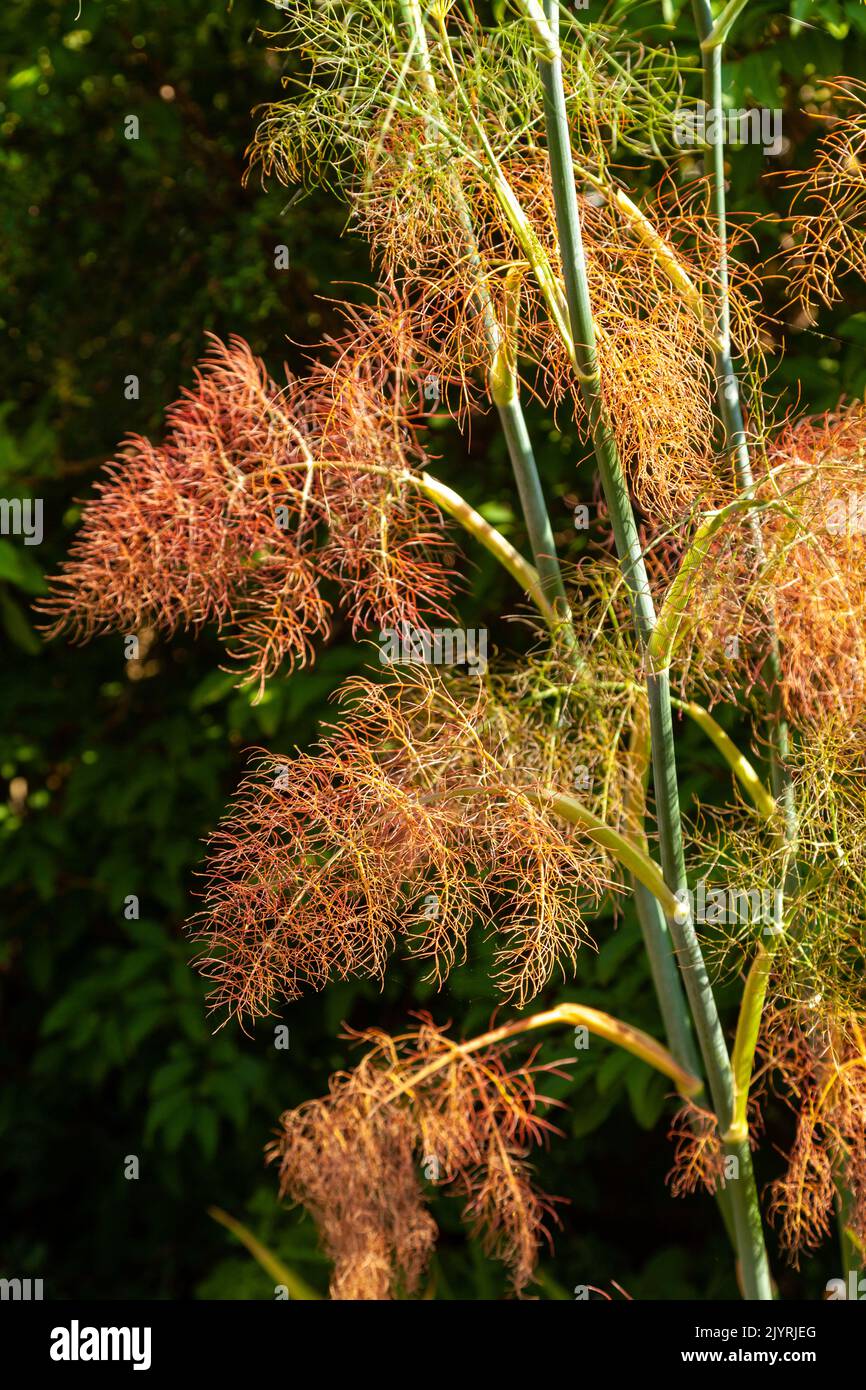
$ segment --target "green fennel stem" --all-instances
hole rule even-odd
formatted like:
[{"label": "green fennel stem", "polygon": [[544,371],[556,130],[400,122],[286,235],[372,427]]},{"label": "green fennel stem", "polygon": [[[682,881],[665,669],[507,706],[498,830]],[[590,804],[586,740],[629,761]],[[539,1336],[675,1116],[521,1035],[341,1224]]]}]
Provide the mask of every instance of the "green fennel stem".
[{"label": "green fennel stem", "polygon": [[[600,473],[639,639],[645,647],[653,630],[655,614],[640,542],[616,448],[604,411],[582,245],[571,165],[570,147],[558,59],[551,63],[538,59],[544,86],[556,208],[562,246],[566,295],[571,321],[569,337]],[[657,912],[641,893],[635,900],[645,938],[669,1040],[684,1049],[683,1060],[693,1061],[691,1029],[678,976],[668,957],[673,930],[661,932]],[[568,167],[555,167],[556,152],[568,149]]]},{"label": "green fennel stem", "polygon": [[407,479],[455,520],[498,560],[532,599],[550,629],[554,632],[562,623],[562,617],[551,604],[537,570],[529,564],[502,534],[488,523],[463,497],[447,485],[425,472],[421,475],[407,474]]},{"label": "green fennel stem", "polygon": [[[646,650],[655,624],[655,614],[640,542],[622,469],[603,403],[595,344],[594,323],[589,296],[559,55],[543,51],[537,56],[545,98],[545,114],[555,203],[572,336],[579,367],[579,380],[624,578],[630,594],[635,624],[641,644]],[[722,1134],[726,1133],[733,1115],[733,1077],[717,1008],[700,947],[687,907],[670,917],[670,927],[698,1035],[716,1116]],[[686,883],[668,675],[666,671],[647,673],[655,793],[664,877],[669,888],[685,902]],[[728,1148],[739,1164],[739,1178],[731,1189],[731,1201],[746,1298],[771,1299],[772,1293],[748,1146],[739,1144]],[[558,0],[546,0],[545,12],[550,30],[558,32]]]},{"label": "green fennel stem", "polygon": [[[716,138],[705,150],[704,167],[712,192],[719,256],[716,272],[718,334],[715,361],[717,396],[726,450],[731,454],[739,487],[744,491],[753,489],[754,479],[742,410],[740,384],[732,360],[727,225],[723,107],[723,42],[747,0],[730,0],[715,24],[710,0],[693,0],[693,14],[703,56],[703,98]],[[772,794],[782,810],[785,842],[788,850],[782,893],[786,898],[799,880],[795,852],[798,833],[796,805],[788,766],[789,734],[781,692],[781,656],[778,632],[772,627],[767,661],[768,687],[766,709],[770,738],[770,767]],[[771,955],[761,946],[748,978],[743,1003],[746,1014],[738,1023],[736,1048],[738,1108],[737,1124],[744,1124],[760,1021],[769,981]],[[763,538],[760,515],[755,512],[751,518],[752,543],[759,558],[763,555]]]},{"label": "green fennel stem", "polygon": [[[596,351],[594,325],[588,289],[559,60],[538,59],[544,89],[549,150],[568,306],[581,374],[581,389],[599,470],[611,518],[617,548],[641,646],[646,649],[655,625],[655,612],[637,529],[616,447],[603,404]],[[652,724],[654,710],[660,734],[659,703],[664,687],[663,675],[649,681],[650,715]],[[666,774],[660,780],[656,769],[656,795],[660,802],[670,799],[669,779]],[[673,893],[685,887],[684,874],[676,872],[666,879]],[[547,21],[555,33],[558,21],[558,6],[548,4]],[[659,747],[659,737],[654,738],[654,764]],[[717,1075],[711,1089],[722,1089]],[[707,1075],[713,1070],[711,1049]],[[672,826],[679,820],[671,812]],[[675,769],[673,787],[676,795]]]},{"label": "green fennel stem", "polygon": [[[717,395],[725,448],[732,458],[738,484],[743,492],[754,489],[754,478],[743,416],[740,386],[732,357],[725,168],[725,155],[722,93],[723,41],[727,30],[746,2],[733,0],[720,17],[719,28],[715,33],[710,0],[693,0],[693,14],[703,53],[703,98],[715,139],[705,150],[704,165],[712,196],[719,256],[716,268],[717,312],[715,367]],[[789,733],[782,706],[780,686],[781,668],[778,634],[773,629],[767,662],[768,682],[767,712],[771,737],[771,783],[774,796],[783,808],[788,839],[793,843],[797,836],[796,811],[788,767]],[[756,512],[751,519],[752,538],[757,555],[763,555],[763,542],[760,516]]]},{"label": "green fennel stem", "polygon": [[[669,1044],[676,1055],[691,1070],[700,1074],[702,1067],[667,920],[659,902],[637,878],[632,877],[635,905],[647,957]],[[650,761],[648,702],[641,700],[636,703],[628,755],[632,784],[626,795],[624,810],[625,823],[634,839],[649,853],[645,828],[647,787]]]},{"label": "green fennel stem", "polygon": [[319,1296],[301,1277],[297,1275],[276,1256],[242,1223],[218,1207],[210,1206],[207,1210],[212,1219],[230,1231],[247,1249],[260,1266],[277,1285],[284,1285],[293,1301],[319,1301]]},{"label": "green fennel stem", "polygon": [[667,1038],[672,1051],[679,1061],[690,1070],[700,1074],[701,1066],[690,1016],[685,1003],[682,983],[667,919],[659,901],[642,882],[633,877],[632,882],[636,909],[655,991],[659,1004]]}]

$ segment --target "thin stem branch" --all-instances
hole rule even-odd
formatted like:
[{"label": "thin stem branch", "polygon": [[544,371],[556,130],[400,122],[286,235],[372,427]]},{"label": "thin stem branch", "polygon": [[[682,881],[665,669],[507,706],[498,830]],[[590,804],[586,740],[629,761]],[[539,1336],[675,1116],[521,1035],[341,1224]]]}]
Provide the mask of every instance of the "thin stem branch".
[{"label": "thin stem branch", "polygon": [[726,1138],[736,1141],[748,1141],[748,1102],[755,1054],[773,954],[761,945],[752,963],[747,977],[741,1002],[732,1057],[734,1080],[734,1109],[731,1123]]},{"label": "thin stem branch", "polygon": [[263,1270],[280,1285],[284,1286],[294,1301],[319,1301],[319,1295],[265,1246],[258,1239],[245,1225],[220,1208],[210,1205],[208,1212],[212,1219],[232,1233],[240,1243],[244,1245]]},{"label": "thin stem branch", "polygon": [[419,474],[407,474],[407,479],[451,516],[491,554],[498,560],[532,599],[551,631],[556,632],[562,625],[562,617],[550,602],[538,572],[497,529],[492,526],[459,494],[447,485],[426,473]]},{"label": "thin stem branch", "polygon": [[670,245],[663,237],[647,215],[640,209],[622,188],[603,179],[582,168],[580,174],[606,201],[616,207],[626,223],[635,235],[651,252],[657,264],[691,310],[711,339],[715,332],[711,314],[700,291]]},{"label": "thin stem branch", "polygon": [[658,900],[667,917],[672,917],[679,910],[680,902],[668,886],[660,869],[641,847],[592,812],[574,797],[554,790],[541,793],[529,793],[529,799],[542,807],[546,806],[571,823],[580,826],[594,842],[611,852],[621,865],[631,873]]},{"label": "thin stem branch", "polygon": [[[573,796],[553,788],[537,790],[528,787],[519,789],[529,803],[543,810],[549,810],[572,824],[580,827],[594,843],[609,851],[625,870],[638,880],[657,899],[668,916],[672,916],[679,911],[680,901],[670,890],[659,867],[642,845],[616,829]],[[469,783],[455,786],[444,792],[432,791],[425,799],[432,802],[448,800],[458,796],[478,794],[484,789],[479,785]]]},{"label": "thin stem branch", "polygon": [[546,1011],[502,1025],[466,1042],[452,1042],[449,1051],[407,1077],[376,1103],[376,1109],[388,1104],[451,1064],[457,1056],[465,1056],[538,1029],[563,1024],[570,1027],[583,1027],[628,1051],[673,1080],[681,1094],[688,1097],[699,1096],[703,1086],[701,1079],[685,1070],[665,1048],[648,1034],[606,1013],[580,1004],[564,1003]]},{"label": "thin stem branch", "polygon": [[707,735],[721,754],[763,818],[769,821],[773,819],[778,809],[776,801],[764,784],[751,761],[744,755],[725,731],[705,708],[695,702],[674,699],[672,703],[688,715]]},{"label": "thin stem branch", "polygon": [[672,1051],[685,1067],[700,1074],[702,1065],[695,1041],[694,1031],[685,998],[670,930],[662,905],[646,886],[633,876],[632,882],[636,912],[667,1039]]},{"label": "thin stem branch", "polygon": [[[635,906],[653,981],[669,1044],[680,1061],[692,1071],[701,1072],[701,1064],[668,925],[660,903],[638,879],[632,877]],[[645,688],[635,701],[629,751],[629,780],[624,809],[624,818],[630,834],[645,852],[649,853],[645,829],[647,783],[651,758],[648,703]]]},{"label": "thin stem branch", "polygon": [[717,50],[724,44],[731,29],[739,16],[746,7],[748,0],[729,0],[713,24],[711,15],[711,26],[709,30],[701,40],[701,48],[704,54]]},{"label": "thin stem branch", "polygon": [[554,612],[555,626],[569,632],[570,613],[556,550],[556,546],[536,464],[532,444],[519,398],[515,395],[510,401],[496,403],[512,465],[523,515],[534,554],[545,603]]}]

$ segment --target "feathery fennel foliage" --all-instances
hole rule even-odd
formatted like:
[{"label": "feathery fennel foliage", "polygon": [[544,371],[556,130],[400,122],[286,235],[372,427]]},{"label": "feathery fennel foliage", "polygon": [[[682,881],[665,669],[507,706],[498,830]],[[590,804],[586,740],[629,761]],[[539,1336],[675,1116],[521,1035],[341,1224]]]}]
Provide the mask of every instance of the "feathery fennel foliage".
[{"label": "feathery fennel foliage", "polygon": [[[553,1128],[541,1115],[534,1060],[514,1066],[510,1050],[532,1030],[575,1020],[673,1079],[684,1105],[673,1121],[675,1194],[705,1190],[719,1198],[747,1299],[773,1297],[762,1220],[773,1217],[794,1260],[826,1236],[838,1200],[849,1252],[866,1240],[866,1000],[863,993],[866,530],[853,511],[866,448],[864,408],[842,402],[827,419],[776,421],[765,385],[758,292],[731,252],[724,200],[724,150],[707,148],[704,173],[687,183],[673,127],[691,71],[676,51],[577,17],[551,0],[520,0],[492,27],[450,0],[341,3],[283,0],[276,46],[299,54],[304,74],[259,113],[249,170],[291,185],[326,184],[347,201],[351,225],[369,240],[381,281],[372,305],[347,310],[347,332],[314,362],[308,379],[277,384],[241,343],[214,347],[195,388],[170,414],[166,443],[128,442],[86,510],[81,534],[45,611],[83,637],[110,625],[225,626],[244,677],[263,683],[283,664],[311,660],[340,603],[358,635],[392,627],[430,634],[460,602],[443,512],[501,561],[540,611],[529,651],[469,676],[409,669],[346,686],[347,710],[316,751],[286,761],[261,752],[210,844],[204,903],[193,924],[217,1008],[243,1022],[352,974],[381,979],[395,948],[425,959],[438,986],[464,961],[476,928],[496,938],[496,983],[519,1009],[572,971],[601,906],[635,895],[668,1046],[585,1006],[561,1004],[460,1043],[426,1019],[399,1038],[370,1029],[360,1064],[334,1077],[328,1096],[285,1114],[273,1152],[283,1193],[310,1208],[334,1265],[333,1297],[362,1298],[417,1292],[436,1238],[421,1178],[453,1190],[521,1291],[529,1285],[556,1208],[535,1186],[528,1154]],[[837,273],[863,273],[858,112],[827,139],[791,205],[796,294],[833,300]],[[462,427],[492,402],[501,412],[532,550],[530,561],[429,472],[418,380],[425,379]],[[573,415],[597,461],[607,512],[594,548],[564,577],[520,399]],[[673,707],[692,716],[730,775],[729,803],[682,817]],[[762,1206],[752,1169],[763,1096],[778,1085],[797,1114],[795,1145]],[[723,27],[696,5],[709,105],[719,102]],[[732,705],[752,746],[742,752],[712,714],[716,703]],[[738,1015],[721,1017],[716,985],[745,975]],[[695,907],[695,884],[712,895],[712,915]]]}]

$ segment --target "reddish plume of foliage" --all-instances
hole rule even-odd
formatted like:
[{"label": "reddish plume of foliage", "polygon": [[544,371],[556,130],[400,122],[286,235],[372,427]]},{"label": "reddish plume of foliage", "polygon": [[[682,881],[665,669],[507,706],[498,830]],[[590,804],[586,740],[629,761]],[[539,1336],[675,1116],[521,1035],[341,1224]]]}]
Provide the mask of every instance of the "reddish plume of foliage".
[{"label": "reddish plume of foliage", "polygon": [[[612,204],[581,194],[580,207],[590,292],[601,351],[599,356],[605,404],[635,500],[653,517],[678,521],[699,502],[713,506],[725,495],[712,449],[714,384],[711,343],[693,308],[673,291],[653,252]],[[417,131],[393,124],[388,133],[392,156],[377,174],[376,195],[359,201],[359,223],[406,302],[406,325],[433,372],[459,385],[458,402],[479,400],[496,342],[507,318],[508,275],[525,263],[523,251],[490,186],[471,159],[455,157],[451,184],[432,174],[430,198],[418,198]],[[514,349],[526,389],[554,406],[567,397],[580,425],[586,424],[573,366],[534,278],[527,272],[519,277],[519,321],[514,328]],[[519,155],[504,162],[503,170],[557,278],[563,278],[548,156],[543,149],[521,145]],[[709,279],[714,250],[703,236],[697,254],[687,248],[701,222],[681,207],[669,207],[659,224],[696,280]],[[735,320],[745,335],[752,330],[743,296],[734,286]],[[471,232],[459,199],[472,209]]]},{"label": "reddish plume of foliage", "polygon": [[791,297],[798,299],[810,317],[817,301],[830,306],[842,297],[841,279],[849,272],[866,279],[866,181],[862,172],[866,155],[866,84],[853,78],[843,78],[828,85],[837,109],[829,116],[817,117],[829,121],[829,128],[819,142],[813,166],[809,170],[789,173],[784,177],[793,194],[791,213],[791,244],[783,260]]},{"label": "reddish plume of foliage", "polygon": [[689,597],[681,671],[683,683],[695,682],[716,697],[739,698],[744,688],[771,681],[769,658],[774,634],[780,639],[781,689],[787,714],[801,726],[822,724],[833,713],[858,721],[866,711],[866,495],[863,482],[866,459],[866,406],[856,402],[818,419],[807,419],[787,425],[773,442],[756,493],[760,508],[762,545],[756,546],[747,512],[739,511],[712,542],[710,559]]},{"label": "reddish plume of foliage", "polygon": [[357,680],[345,687],[348,710],[314,755],[303,754],[289,761],[264,754],[242,783],[234,805],[211,839],[204,908],[193,924],[203,948],[201,969],[216,982],[212,1006],[255,1017],[337,976],[366,975],[379,978],[397,939],[404,939],[411,953],[431,960],[433,976],[440,981],[465,954],[468,930],[476,917],[501,932],[497,982],[507,995],[523,1003],[575,958],[577,947],[587,939],[581,909],[609,883],[604,853],[544,809],[541,784],[524,771],[525,744],[539,733],[518,724],[478,685],[465,697],[427,671],[380,684]]},{"label": "reddish plume of foliage", "polygon": [[541,1071],[561,1073],[557,1065],[541,1067],[533,1060],[512,1066],[506,1044],[475,1047],[454,1042],[424,1014],[416,1027],[397,1038],[376,1030],[351,1035],[369,1049],[355,1069],[332,1076],[328,1095],[282,1115],[278,1137],[270,1146],[269,1157],[279,1165],[280,1193],[310,1211],[334,1267],[330,1292],[333,1299],[383,1299],[416,1293],[436,1242],[437,1228],[426,1204],[433,1185],[464,1200],[464,1214],[491,1254],[506,1264],[518,1295],[531,1283],[542,1241],[547,1239],[555,1201],[534,1189],[528,1153],[556,1129],[537,1110],[556,1103],[536,1092],[536,1075]]},{"label": "reddish plume of foliage", "polygon": [[833,1021],[806,1006],[769,1010],[765,1016],[759,1048],[763,1072],[772,1077],[796,1116],[796,1134],[787,1159],[787,1171],[770,1186],[769,1215],[778,1222],[783,1243],[795,1266],[803,1254],[817,1247],[831,1232],[837,1198],[836,1182],[843,1184],[849,1203],[845,1222],[859,1243],[866,1241],[866,1045],[861,1020],[852,1014]]},{"label": "reddish plume of foliage", "polygon": [[792,714],[819,720],[829,711],[855,717],[863,713],[866,694],[866,492],[863,473],[866,462],[866,408],[859,402],[816,421],[807,421],[790,428],[775,445],[770,459],[783,461],[773,481],[778,494],[794,511],[793,519],[780,509],[772,514],[771,592],[777,627],[782,637],[785,698]]},{"label": "reddish plume of foliage", "polygon": [[129,438],[84,508],[81,530],[42,610],[52,619],[51,636],[64,630],[80,641],[108,631],[131,632],[147,624],[164,633],[211,623],[227,630],[227,651],[245,677],[262,684],[284,661],[303,664],[312,657],[314,639],[329,634],[331,605],[321,589],[323,579],[334,582],[356,630],[372,625],[425,627],[433,617],[449,617],[450,575],[443,558],[444,537],[439,509],[419,494],[413,480],[424,461],[382,358],[341,347],[337,367],[319,363],[305,382],[289,376],[279,388],[244,341],[234,337],[227,346],[213,337],[195,383],[167,413],[168,432],[161,448],[140,437]]},{"label": "reddish plume of foliage", "polygon": [[[712,347],[707,325],[670,282],[654,249],[613,200],[585,193],[578,197],[588,282],[598,343],[602,391],[610,425],[634,500],[659,531],[701,507],[719,506],[732,495],[733,480],[720,469],[713,448],[715,386]],[[706,186],[692,189],[689,202],[663,187],[648,210],[649,223],[690,278],[697,292],[711,284],[718,251],[699,200]],[[537,289],[526,282],[519,351],[540,370],[528,383],[554,404],[567,393],[578,424],[586,429],[583,401],[573,370]],[[518,158],[505,164],[507,175],[561,283],[563,272],[549,162],[545,150],[521,150]],[[733,326],[740,349],[752,352],[757,338],[745,290],[738,276],[730,291]],[[515,243],[510,252],[518,261],[521,253]]]},{"label": "reddish plume of foliage", "polygon": [[[486,110],[489,86],[467,117],[460,80],[435,49],[435,99],[421,71],[411,76],[420,86],[395,108],[382,85],[356,110],[331,100],[342,70],[338,31],[301,5],[284,41],[311,53],[322,82],[303,95],[296,93],[266,108],[249,153],[252,166],[288,185],[325,180],[342,190],[351,206],[354,226],[368,241],[388,283],[397,287],[403,306],[403,328],[413,342],[415,359],[443,382],[443,399],[463,419],[471,405],[486,403],[488,372],[506,331],[525,388],[554,407],[567,397],[581,427],[588,426],[572,362],[527,260],[527,251],[501,196],[506,185],[534,244],[548,263],[564,304],[563,275],[548,153],[535,120],[521,121],[519,100],[512,110]],[[719,251],[700,200],[709,196],[706,181],[696,181],[687,198],[667,187],[654,196],[646,215],[586,189],[581,177],[578,193],[590,294],[599,342],[599,364],[606,409],[634,497],[651,517],[677,523],[698,504],[715,506],[724,490],[712,446],[714,393],[712,314],[699,309],[702,290],[710,305]],[[575,131],[587,171],[604,165],[611,115],[602,93],[610,76],[599,61],[590,93],[585,68],[593,60],[584,48],[574,73],[563,50]],[[752,356],[758,340],[740,258],[731,258],[730,312],[737,347]],[[489,121],[488,137],[496,147],[514,119],[495,179],[479,154],[476,121]],[[659,236],[692,284],[691,297],[674,288],[657,252]],[[449,16],[457,64],[473,53],[473,37],[454,9]],[[393,57],[393,35],[380,32],[368,39],[383,46],[370,63],[384,71]],[[497,53],[495,37],[488,35],[487,62],[504,62],[503,81],[514,80],[513,54]],[[629,125],[629,104],[622,102],[615,118],[620,139]],[[479,78],[472,66],[464,75],[469,89]],[[429,100],[439,115],[431,124]]]},{"label": "reddish plume of foliage", "polygon": [[701,1188],[713,1196],[725,1183],[724,1165],[725,1155],[715,1115],[688,1099],[674,1117],[668,1137],[674,1142],[674,1164],[667,1177],[673,1196],[678,1197],[694,1193]]},{"label": "reddish plume of foliage", "polygon": [[398,629],[404,624],[425,630],[430,618],[451,619],[452,575],[441,560],[444,544],[441,512],[410,483],[428,462],[411,428],[406,409],[423,409],[421,360],[406,332],[403,307],[394,292],[382,291],[371,308],[342,307],[347,329],[343,338],[330,342],[334,363],[317,362],[308,384],[307,413],[317,445],[323,517],[329,534],[319,558],[322,573],[336,581],[355,633],[377,627]]},{"label": "reddish plume of foliage", "polygon": [[[726,1186],[727,1181],[735,1179],[725,1170],[728,1159],[715,1114],[687,1098],[673,1118],[668,1136],[674,1145],[674,1163],[666,1178],[674,1197],[682,1197],[702,1190],[713,1196]],[[749,1143],[753,1150],[757,1147],[758,1137],[762,1129],[762,1117],[756,1096],[749,1096]]]}]

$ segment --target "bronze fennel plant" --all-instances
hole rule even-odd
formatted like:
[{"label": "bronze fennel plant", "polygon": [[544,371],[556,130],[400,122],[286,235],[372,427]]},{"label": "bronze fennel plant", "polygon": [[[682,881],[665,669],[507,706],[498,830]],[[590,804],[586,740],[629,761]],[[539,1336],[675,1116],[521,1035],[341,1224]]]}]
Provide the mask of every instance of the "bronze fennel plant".
[{"label": "bronze fennel plant", "polygon": [[[762,1221],[773,1216],[793,1260],[825,1238],[838,1207],[847,1261],[859,1269],[866,1237],[866,1064],[863,969],[866,538],[839,502],[856,494],[866,452],[866,411],[855,402],[822,419],[771,420],[754,288],[729,253],[722,143],[706,145],[703,171],[682,185],[672,130],[683,92],[676,49],[651,50],[546,0],[520,0],[492,27],[455,0],[372,0],[368,5],[282,0],[280,44],[297,49],[307,65],[299,88],[261,112],[250,168],[288,183],[325,180],[343,195],[381,270],[373,304],[345,308],[346,333],[325,345],[306,378],[274,379],[241,340],[211,344],[194,386],[170,412],[164,444],[129,439],[85,508],[82,530],[45,606],[56,632],[219,626],[241,678],[261,687],[282,669],[310,661],[340,604],[357,634],[389,630],[430,636],[457,619],[448,517],[504,566],[538,614],[531,654],[461,676],[416,664],[346,685],[343,714],[315,751],[288,760],[260,752],[210,845],[204,902],[192,925],[217,1009],[244,1022],[351,973],[380,978],[397,946],[424,959],[440,985],[465,956],[469,931],[481,924],[496,937],[496,985],[518,1010],[572,966],[603,900],[633,893],[667,1043],[579,1003],[520,1014],[481,1037],[458,1043],[424,1015],[400,1038],[369,1029],[361,1062],[333,1078],[328,1096],[285,1115],[273,1150],[283,1192],[311,1210],[334,1266],[333,1297],[371,1298],[417,1292],[437,1233],[425,1201],[425,1181],[448,1186],[522,1291],[529,1286],[555,1204],[535,1187],[529,1153],[553,1128],[537,1086],[546,1068],[514,1056],[525,1035],[547,1027],[580,1027],[633,1053],[671,1079],[683,1102],[675,1121],[674,1193],[703,1188],[719,1197],[745,1298],[773,1297]],[[862,196],[851,161],[865,131],[858,89],[839,86],[843,116],[793,195],[791,291],[832,298],[839,270],[862,270]],[[529,560],[429,468],[417,382],[430,380],[460,424],[489,407],[501,420],[532,555]],[[564,577],[523,407],[527,397],[574,416],[595,458],[612,539]],[[694,719],[733,776],[729,806],[683,824],[674,739],[674,707]],[[696,921],[688,867],[710,856],[744,895],[771,893],[773,911],[757,921]],[[762,1207],[751,1167],[767,1085],[782,1089],[797,1114],[796,1143]],[[744,5],[734,0],[715,21],[708,0],[694,0],[707,111],[721,109],[723,40]],[[736,707],[755,747],[743,753],[707,708],[721,699]],[[744,979],[738,1019],[720,1019],[713,983],[727,973]],[[670,176],[654,188],[641,175],[648,159],[662,160]],[[832,200],[846,207],[844,230],[827,212]]]}]

